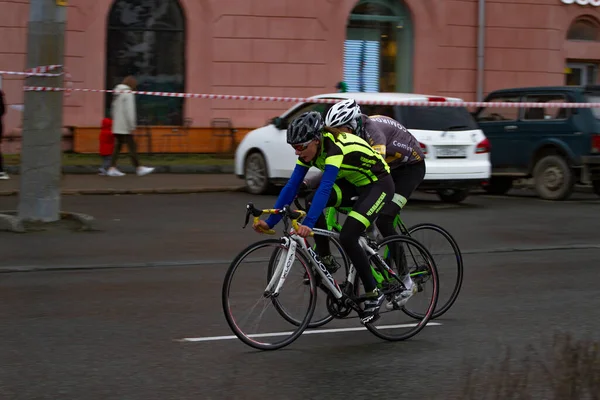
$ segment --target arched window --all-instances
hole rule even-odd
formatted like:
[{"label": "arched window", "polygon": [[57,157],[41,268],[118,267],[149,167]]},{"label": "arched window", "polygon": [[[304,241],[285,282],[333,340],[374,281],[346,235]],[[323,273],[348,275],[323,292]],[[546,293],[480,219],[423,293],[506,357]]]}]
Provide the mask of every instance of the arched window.
[{"label": "arched window", "polygon": [[[111,9],[108,18],[107,46],[106,51],[106,87],[111,90],[128,75],[134,75],[138,82],[138,91],[185,92],[185,17],[177,0],[116,0]],[[136,103],[139,123],[153,125],[181,125],[183,118],[183,107],[184,99],[158,96],[136,95]],[[109,116],[112,94],[108,93],[105,98],[106,111]]]},{"label": "arched window", "polygon": [[347,25],[347,37],[345,42],[344,65],[344,80],[348,87],[348,91],[381,92],[394,92],[401,91],[410,92],[412,88],[412,47],[413,43],[412,26],[409,12],[402,1],[392,0],[358,0],[351,12]]},{"label": "arched window", "polygon": [[600,33],[599,26],[598,22],[591,18],[581,17],[574,21],[570,27],[567,34],[567,40],[592,41],[600,41]]}]

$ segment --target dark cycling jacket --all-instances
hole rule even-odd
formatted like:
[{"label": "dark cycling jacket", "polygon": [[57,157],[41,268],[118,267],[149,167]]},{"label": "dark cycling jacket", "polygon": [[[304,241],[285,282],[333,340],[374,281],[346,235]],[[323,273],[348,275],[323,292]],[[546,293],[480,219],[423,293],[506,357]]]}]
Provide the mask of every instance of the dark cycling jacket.
[{"label": "dark cycling jacket", "polygon": [[[375,115],[370,117],[363,114],[362,117],[365,135],[365,140],[371,145],[373,149],[383,155],[391,170],[402,165],[413,164],[424,160],[424,154],[416,139],[403,125],[391,118],[384,116]],[[323,174],[318,174],[305,181],[308,188],[313,190],[319,183]]]},{"label": "dark cycling jacket", "polygon": [[[314,166],[324,172],[310,208],[302,224],[312,229],[327,203],[331,190],[336,179],[345,179],[352,184],[358,187],[367,185],[390,173],[390,169],[382,156],[378,153],[361,138],[352,134],[342,133],[336,138],[330,133],[324,133],[321,140],[320,154],[311,162],[307,163],[298,158],[295,168],[290,178],[281,192],[275,204],[274,208],[278,209],[292,202],[300,186],[310,167]],[[265,221],[271,228],[281,220],[281,215],[273,214]]]},{"label": "dark cycling jacket", "polygon": [[389,117],[380,115],[370,116],[362,115],[363,122],[366,141],[377,151],[381,154],[385,155],[385,159],[392,170],[401,165],[412,164],[417,163],[423,160],[425,156],[416,138],[401,124],[395,120]]}]

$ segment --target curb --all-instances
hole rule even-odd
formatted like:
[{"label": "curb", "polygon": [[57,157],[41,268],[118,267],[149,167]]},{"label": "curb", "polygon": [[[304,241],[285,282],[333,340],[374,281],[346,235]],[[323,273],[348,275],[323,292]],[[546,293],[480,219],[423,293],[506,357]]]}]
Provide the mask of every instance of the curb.
[{"label": "curb", "polygon": [[[8,231],[16,233],[26,233],[30,231],[26,226],[27,221],[21,220],[18,216],[18,211],[11,210],[7,211],[0,211],[0,231]],[[69,220],[76,221],[79,225],[78,231],[91,231],[96,230],[95,225],[95,219],[91,216],[86,214],[63,211],[59,211],[59,220]]]},{"label": "curb", "polygon": [[[151,194],[183,194],[204,193],[227,192],[245,192],[245,186],[223,186],[221,187],[201,187],[179,188],[149,188],[127,189],[65,189],[61,190],[61,195],[128,195]],[[0,196],[14,196],[19,194],[19,190],[9,190],[5,191],[0,191]]]},{"label": "curb", "polygon": [[[166,165],[161,166],[153,166],[155,169],[155,173],[166,174],[170,173],[175,174],[234,174],[234,165]],[[61,170],[63,174],[98,174],[98,166],[90,165],[82,165],[80,166],[72,165],[70,166],[62,166]],[[5,166],[6,172],[12,175],[19,175],[19,166],[11,165],[13,166]],[[125,173],[135,173],[134,167],[127,165],[118,168]]]}]

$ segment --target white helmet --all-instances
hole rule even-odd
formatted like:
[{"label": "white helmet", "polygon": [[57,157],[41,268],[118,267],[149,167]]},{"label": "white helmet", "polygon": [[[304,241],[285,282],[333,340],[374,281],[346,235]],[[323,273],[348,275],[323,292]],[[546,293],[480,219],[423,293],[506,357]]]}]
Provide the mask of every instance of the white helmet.
[{"label": "white helmet", "polygon": [[354,99],[347,99],[334,104],[327,113],[325,119],[325,125],[331,127],[338,127],[346,125],[350,126],[355,132],[358,127],[358,121],[361,116],[361,111],[359,106]]}]

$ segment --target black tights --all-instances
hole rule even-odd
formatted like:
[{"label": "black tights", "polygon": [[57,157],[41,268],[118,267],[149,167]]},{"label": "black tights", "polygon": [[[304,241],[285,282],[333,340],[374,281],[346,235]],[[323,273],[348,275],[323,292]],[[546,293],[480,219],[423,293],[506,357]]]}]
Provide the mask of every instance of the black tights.
[{"label": "black tights", "polygon": [[[395,194],[393,198],[387,201],[380,213],[376,222],[377,227],[384,238],[398,234],[394,228],[394,219],[413,192],[421,183],[426,173],[426,164],[422,161],[414,164],[400,166],[395,168],[391,172],[395,187]],[[397,270],[400,276],[408,274],[407,262],[403,245],[389,247],[390,253],[387,261],[394,260]]]},{"label": "black tights", "polygon": [[131,134],[114,134],[114,136],[116,141],[112,157],[111,167],[116,167],[118,158],[123,144],[127,144],[128,149],[129,153],[133,166],[137,168],[140,164],[138,159],[137,154],[136,144],[134,138]]},{"label": "black tights", "polygon": [[[343,225],[340,235],[340,244],[346,253],[350,260],[357,260],[358,262],[353,261],[354,265],[369,265],[369,261],[365,251],[359,246],[359,238],[365,227],[363,223],[353,218],[347,218]],[[366,269],[358,267],[356,269],[362,282],[366,292],[372,291],[376,286],[376,282],[369,268]],[[318,254],[321,257],[331,254],[328,237],[323,235],[314,235],[314,238]],[[324,214],[321,214],[315,224],[315,228],[326,229],[326,223]]]},{"label": "black tights", "polygon": [[[395,246],[389,246],[389,255],[386,262],[392,269],[394,265],[390,265],[389,261],[393,260],[397,268],[396,272],[402,277],[408,273],[407,262],[403,246],[399,244]],[[394,222],[395,216],[380,214],[376,222],[376,225],[381,234],[385,238],[398,234],[394,228]]]},{"label": "black tights", "polygon": [[[387,199],[391,199],[394,192],[394,184],[390,175],[385,175],[374,183],[358,188],[346,181],[336,181],[335,187],[331,193],[327,203],[328,208],[337,204],[343,207],[347,204],[354,203],[352,210],[344,222],[340,234],[340,244],[346,253],[356,269],[363,284],[365,292],[370,292],[374,290],[377,284],[371,272],[368,256],[359,244],[359,238],[369,224],[373,223]],[[314,235],[315,242],[318,254],[322,256],[330,254],[329,241],[326,236]],[[326,218],[322,212],[315,224],[316,228],[326,229]],[[351,200],[355,196],[359,196],[355,203]],[[312,196],[309,196],[308,203],[312,203]],[[336,193],[342,194],[339,201]]]}]

